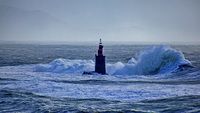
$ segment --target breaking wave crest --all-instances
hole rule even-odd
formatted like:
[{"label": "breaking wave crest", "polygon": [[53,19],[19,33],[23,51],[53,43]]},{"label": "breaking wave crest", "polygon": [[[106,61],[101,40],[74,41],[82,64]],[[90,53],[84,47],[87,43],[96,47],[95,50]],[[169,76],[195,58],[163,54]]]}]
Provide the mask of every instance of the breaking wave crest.
[{"label": "breaking wave crest", "polygon": [[183,54],[181,52],[164,45],[159,45],[161,46],[152,46],[139,53],[136,57],[137,60],[134,60],[133,58],[126,64],[121,69],[117,70],[116,71],[114,74],[122,74],[135,75],[133,74],[142,75],[151,75],[160,74],[164,74],[176,71],[177,70],[184,67],[185,66],[191,66],[191,63],[187,60],[185,59]]},{"label": "breaking wave crest", "polygon": [[71,60],[60,58],[55,60],[49,64],[38,64],[35,69],[35,71],[43,72],[47,72],[62,73],[72,73],[70,74],[76,73],[74,74],[78,73],[82,73],[85,69],[86,71],[93,70],[94,70],[94,62],[91,60]]},{"label": "breaking wave crest", "polygon": [[[128,61],[128,63],[123,64],[125,63],[118,62],[113,64],[107,63],[106,65],[107,73],[113,75],[147,75],[164,74],[176,71],[180,69],[183,69],[184,67],[191,66],[190,62],[184,58],[184,56],[181,52],[164,45],[159,45],[161,46],[152,46],[142,51],[138,54],[137,55],[135,59],[133,58]],[[44,72],[65,73],[72,73],[76,74],[77,73],[81,73],[84,71],[93,71],[94,69],[94,61],[90,60],[69,60],[60,58],[55,60],[49,64],[38,64],[35,69],[35,71]]]}]

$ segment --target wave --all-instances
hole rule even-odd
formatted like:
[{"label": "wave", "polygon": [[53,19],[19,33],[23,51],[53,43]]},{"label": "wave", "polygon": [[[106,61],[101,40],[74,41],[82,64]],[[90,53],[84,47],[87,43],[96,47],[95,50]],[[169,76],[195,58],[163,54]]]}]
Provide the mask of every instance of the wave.
[{"label": "wave", "polygon": [[200,84],[200,83],[199,79],[195,80],[165,80],[167,81],[161,80],[160,81],[156,80],[152,81],[148,80],[121,80],[113,81],[115,80],[108,80],[92,79],[89,79],[85,80],[46,80],[49,81],[57,83],[65,83],[76,84],[80,84],[85,85],[83,84],[94,85],[115,85],[134,84],[134,85],[137,84],[154,84],[169,85],[188,85],[186,84],[191,85]]},{"label": "wave", "polygon": [[163,45],[159,45],[161,46],[152,46],[142,51],[136,56],[137,60],[133,59],[133,58],[126,64],[121,69],[117,70],[116,71],[114,74],[119,74],[136,75],[134,74],[141,75],[151,75],[160,74],[164,74],[172,72],[183,69],[184,67],[191,66],[191,63],[187,60],[184,57],[184,56],[181,51],[176,51],[176,50],[169,47],[170,46]]},{"label": "wave", "polygon": [[62,73],[70,73],[74,74],[79,73],[83,73],[84,69],[86,71],[94,70],[94,62],[91,60],[71,60],[60,58],[55,60],[49,64],[39,64],[35,66],[35,71],[42,72],[47,72]]},{"label": "wave", "polygon": [[144,100],[137,102],[126,102],[115,100],[110,100],[95,98],[81,98],[59,97],[53,97],[35,94],[24,89],[19,89],[15,90],[3,89],[5,90],[0,90],[1,103],[0,111],[7,112],[137,112],[141,113],[154,112],[189,112],[196,113],[200,111],[199,107],[200,103],[200,96],[198,95],[193,95],[179,96],[166,98],[156,99],[152,99]]},{"label": "wave", "polygon": [[[107,73],[113,75],[149,75],[164,74],[174,72],[180,70],[184,70],[186,66],[187,67],[191,67],[191,63],[187,60],[184,57],[184,56],[181,51],[178,51],[169,47],[170,46],[163,45],[159,45],[161,46],[152,46],[142,51],[137,54],[135,59],[131,58],[127,63],[118,62],[113,64],[107,63],[106,65]],[[94,69],[94,61],[90,60],[71,60],[59,58],[48,64],[40,64],[36,65],[35,71],[44,72],[65,73],[75,73],[73,74],[81,73],[84,71],[93,71]]]}]

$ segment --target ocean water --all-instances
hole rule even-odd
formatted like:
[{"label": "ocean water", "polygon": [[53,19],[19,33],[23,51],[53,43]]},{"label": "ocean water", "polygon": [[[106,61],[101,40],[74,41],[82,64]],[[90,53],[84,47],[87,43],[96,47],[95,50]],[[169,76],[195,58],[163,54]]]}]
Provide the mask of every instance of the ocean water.
[{"label": "ocean water", "polygon": [[82,75],[83,71],[94,71],[94,54],[97,53],[98,45],[76,44],[77,45],[69,44],[5,44],[0,44],[0,112],[178,112],[176,113],[185,112],[200,112],[200,45],[166,45],[122,44],[110,44],[104,45],[104,55],[106,55],[106,63],[107,75]]}]

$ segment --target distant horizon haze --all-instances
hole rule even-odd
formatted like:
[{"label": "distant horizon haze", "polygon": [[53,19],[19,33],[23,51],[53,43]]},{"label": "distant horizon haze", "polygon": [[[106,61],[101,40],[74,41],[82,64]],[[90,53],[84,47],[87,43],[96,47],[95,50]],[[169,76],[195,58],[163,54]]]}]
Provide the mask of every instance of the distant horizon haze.
[{"label": "distant horizon haze", "polygon": [[155,43],[192,43],[196,44],[200,43],[200,0],[168,0],[164,1],[156,0],[106,0],[92,1],[94,0],[74,0],[76,1],[68,0],[61,0],[57,1],[51,0],[46,1],[34,0],[0,0],[0,41],[3,42],[71,42],[98,42],[100,38],[107,42],[114,42]]}]

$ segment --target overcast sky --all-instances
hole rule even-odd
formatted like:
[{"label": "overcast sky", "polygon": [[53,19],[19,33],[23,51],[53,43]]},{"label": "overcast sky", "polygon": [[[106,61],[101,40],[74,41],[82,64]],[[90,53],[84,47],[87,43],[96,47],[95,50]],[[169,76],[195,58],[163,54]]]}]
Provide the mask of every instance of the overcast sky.
[{"label": "overcast sky", "polygon": [[[2,24],[0,33],[0,40],[17,41],[15,40],[24,41],[93,41],[97,40],[101,38],[105,41],[116,41],[151,42],[200,42],[200,0],[0,0],[0,7],[9,6],[9,8],[16,8],[20,11],[17,14],[22,10],[31,13],[36,12],[37,19],[41,17],[44,21],[44,17],[54,18],[44,24],[40,22],[33,22],[35,17],[31,16],[28,18],[23,17],[23,18],[33,20],[25,23],[19,20],[20,17],[12,22],[14,24],[18,23],[20,27],[12,26],[12,24],[8,25],[10,23],[8,18],[16,18],[16,15],[3,18],[1,16],[12,10],[8,10],[2,9],[0,17],[0,24]],[[28,27],[21,27],[23,23],[23,26],[28,26],[29,29],[25,29]],[[19,33],[19,29],[21,29],[24,31]],[[30,27],[34,25],[34,30]],[[54,27],[51,29],[48,27]]]}]

